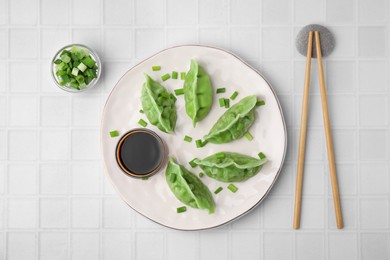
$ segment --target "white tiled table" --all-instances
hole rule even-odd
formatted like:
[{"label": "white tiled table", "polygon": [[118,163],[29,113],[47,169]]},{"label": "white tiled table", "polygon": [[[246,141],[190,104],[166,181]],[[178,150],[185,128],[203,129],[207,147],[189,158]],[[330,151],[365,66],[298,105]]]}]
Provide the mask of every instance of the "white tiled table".
[{"label": "white tiled table", "polygon": [[[99,0],[0,0],[0,259],[20,260],[39,259],[168,259],[331,259],[366,259],[379,260],[390,259],[389,96],[389,2],[385,0],[250,0],[198,0]],[[213,45],[233,51],[257,68],[271,81],[281,100],[288,126],[289,148],[284,170],[269,197],[250,214],[231,224],[215,230],[200,232],[179,232],[161,227],[136,214],[121,201],[104,178],[99,155],[99,118],[106,97],[121,74],[137,62],[165,47],[185,43],[197,43]],[[293,200],[301,102],[305,60],[294,49],[294,37],[301,26],[314,22],[325,24],[335,33],[337,47],[332,55],[326,59],[326,73],[345,228],[339,232],[335,227],[322,122],[316,66],[313,62],[309,127],[301,231],[292,231]],[[83,94],[70,94],[60,91],[51,81],[49,67],[51,56],[63,45],[74,42],[83,43],[95,49],[101,56],[104,68],[102,80],[96,88]]]}]

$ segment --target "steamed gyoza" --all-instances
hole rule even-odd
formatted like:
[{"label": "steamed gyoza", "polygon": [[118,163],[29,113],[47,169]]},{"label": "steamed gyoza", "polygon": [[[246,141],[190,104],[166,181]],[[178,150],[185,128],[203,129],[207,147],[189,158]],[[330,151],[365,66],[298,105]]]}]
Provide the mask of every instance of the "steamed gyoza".
[{"label": "steamed gyoza", "polygon": [[157,82],[152,79],[149,75],[145,75],[146,79],[145,83],[143,84],[141,96],[142,107],[144,112],[150,123],[158,127],[162,131],[173,135],[176,123],[177,117],[175,105],[176,100],[174,96],[167,91],[164,87]]},{"label": "steamed gyoza", "polygon": [[206,174],[208,176],[219,181],[226,182],[239,182],[244,181],[256,175],[261,169],[263,165],[267,162],[267,158],[260,159],[237,153],[227,152],[220,152],[202,159],[195,159],[194,163],[201,167]]},{"label": "steamed gyoza", "polygon": [[187,205],[194,208],[205,209],[210,213],[214,213],[215,209],[215,204],[211,193],[207,186],[195,175],[187,170],[186,168],[179,164],[170,156],[168,165],[166,171],[166,180],[171,190],[178,200]]},{"label": "steamed gyoza", "polygon": [[197,122],[203,119],[209,112],[212,106],[213,98],[213,91],[209,77],[201,65],[198,64],[195,60],[191,60],[190,70],[186,74],[184,85],[184,92],[186,112],[191,119],[194,127],[195,127]]},{"label": "steamed gyoza", "polygon": [[256,106],[257,100],[256,96],[252,95],[253,96],[248,96],[242,99],[237,103],[228,109],[218,120],[214,125],[206,136],[204,136],[205,141],[216,144],[227,143],[240,138],[246,133],[254,121],[255,114],[254,109]]}]

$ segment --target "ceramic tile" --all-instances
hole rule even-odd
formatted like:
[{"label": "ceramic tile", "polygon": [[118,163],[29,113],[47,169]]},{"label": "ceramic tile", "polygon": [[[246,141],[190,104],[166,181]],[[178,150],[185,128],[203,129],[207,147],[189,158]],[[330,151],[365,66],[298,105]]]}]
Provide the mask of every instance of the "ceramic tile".
[{"label": "ceramic tile", "polygon": [[386,29],[382,27],[359,27],[359,48],[358,52],[360,57],[365,57],[370,58],[377,57],[375,58],[381,57],[385,57],[387,53],[386,34]]},{"label": "ceramic tile", "polygon": [[65,232],[46,232],[40,234],[39,239],[39,259],[45,260],[56,259],[60,260],[64,260],[68,259],[67,254],[68,256],[68,234]]},{"label": "ceramic tile", "polygon": [[302,260],[317,259],[325,259],[325,255],[324,244],[325,246],[324,238],[322,233],[298,233],[296,236],[296,254],[297,258]]},{"label": "ceramic tile", "polygon": [[42,96],[40,102],[40,114],[41,126],[46,127],[65,127],[70,125],[70,112],[68,108],[70,104],[70,99],[65,96]]},{"label": "ceramic tile", "polygon": [[14,130],[8,133],[8,155],[10,160],[15,161],[35,161],[38,157],[36,153],[37,149],[37,135],[36,131],[22,130]]},{"label": "ceramic tile", "polygon": [[285,0],[264,0],[266,1],[262,1],[262,20],[264,24],[274,25],[277,24],[288,24],[292,19],[292,9],[293,5],[291,1]]},{"label": "ceramic tile", "polygon": [[[264,256],[264,260],[281,259],[292,259],[292,236],[290,233],[284,232],[267,232],[263,234],[263,243],[264,250],[263,254]],[[279,249],[283,248],[283,250]]]},{"label": "ceramic tile", "polygon": [[45,229],[50,228],[64,228],[68,227],[69,212],[68,207],[68,198],[41,198],[40,203],[40,227]]},{"label": "ceramic tile", "polygon": [[167,244],[167,253],[166,257],[167,259],[176,260],[181,260],[185,254],[187,260],[195,260],[197,255],[197,252],[196,247],[192,246],[196,243],[197,237],[195,233],[169,233],[171,234],[167,234],[166,240]]},{"label": "ceramic tile", "polygon": [[[53,0],[41,0],[41,12],[40,19],[42,24],[47,25],[65,25],[69,23],[69,11],[70,3],[69,1]],[[61,12],[53,12],[53,10],[61,10]]]},{"label": "ceramic tile", "polygon": [[[91,0],[76,0],[78,1],[73,1],[72,10],[73,23],[79,25],[95,25],[100,23],[102,19],[101,20],[100,5],[100,1],[102,0],[97,1]],[[84,11],[88,9],[88,12]]]},{"label": "ceramic tile", "polygon": [[326,3],[326,15],[327,21],[333,24],[352,24],[356,21],[355,8],[357,0],[347,0],[343,1],[333,0],[327,0]]},{"label": "ceramic tile", "polygon": [[38,113],[39,115],[38,108],[39,101],[36,97],[24,96],[11,96],[9,99],[9,125],[12,126],[23,127],[27,127],[36,126],[38,123]]},{"label": "ceramic tile", "polygon": [[38,0],[12,0],[14,1],[9,1],[9,15],[10,19],[9,20],[11,25],[35,25],[37,22],[37,10],[38,12],[37,4]]},{"label": "ceramic tile", "polygon": [[104,22],[105,24],[114,25],[125,25],[132,24],[133,14],[133,10],[132,6],[133,4],[133,0],[132,1],[122,0],[118,0],[112,1],[104,0]]},{"label": "ceramic tile", "polygon": [[[32,59],[37,57],[38,53],[38,31],[34,29],[11,29],[9,35],[9,54],[11,58],[20,59],[24,58],[27,59]],[[28,39],[28,44],[26,44],[26,39]]]},{"label": "ceramic tile", "polygon": [[389,258],[390,256],[389,243],[390,245],[390,237],[388,233],[365,233],[361,234],[361,246],[362,244],[361,253],[362,259],[371,259],[384,260]]},{"label": "ceramic tile", "polygon": [[[35,232],[11,232],[7,234],[7,253],[6,257],[10,260],[18,260],[22,259],[29,260],[35,260],[35,255],[37,251],[37,238]],[[23,244],[23,250],[20,250],[20,245]]]},{"label": "ceramic tile", "polygon": [[36,194],[37,190],[37,172],[35,164],[8,164],[8,173],[7,177],[8,183],[8,193],[14,195],[31,195]]},{"label": "ceramic tile", "polygon": [[129,209],[128,205],[121,200],[117,198],[108,198],[103,200],[103,226],[106,228],[118,228],[122,229],[126,228],[130,228],[132,223],[132,218],[133,212],[129,210]]},{"label": "ceramic tile", "polygon": [[[113,259],[124,260],[130,258],[132,254],[132,250],[134,250],[131,245],[132,243],[131,235],[127,233],[120,233],[108,232],[103,234],[103,238],[102,245],[103,255],[102,259],[106,260]],[[154,243],[159,241],[151,241],[150,245],[154,245],[158,246],[159,243],[155,244]],[[151,250],[152,254],[155,249]],[[158,259],[156,258],[149,258],[152,259]]]},{"label": "ceramic tile", "polygon": [[260,251],[258,245],[260,244],[260,240],[259,235],[257,232],[234,232],[233,235],[232,244],[235,245],[232,249],[232,258],[235,259],[239,259],[239,258],[251,260],[252,259],[258,259],[259,251]]},{"label": "ceramic tile", "polygon": [[329,259],[334,260],[352,259],[356,259],[358,254],[357,245],[357,235],[349,232],[342,233],[335,231],[338,233],[330,233],[328,236],[328,247]]},{"label": "ceramic tile", "polygon": [[71,223],[73,228],[98,228],[100,225],[99,217],[100,207],[100,200],[93,198],[74,198],[71,203]]},{"label": "ceramic tile", "polygon": [[194,25],[196,24],[197,14],[195,10],[196,10],[197,6],[197,1],[193,0],[186,1],[174,0],[168,0],[166,4],[167,18],[167,24],[170,25],[175,25],[179,24],[184,25]]},{"label": "ceramic tile", "polygon": [[39,181],[40,193],[46,195],[55,195],[53,194],[60,195],[67,194],[68,188],[68,167],[66,164],[62,164],[58,163],[46,164],[41,164],[39,173],[40,173]]},{"label": "ceramic tile", "polygon": [[72,232],[71,245],[71,259],[74,260],[94,260],[99,258],[99,252],[100,242],[99,233],[97,232],[87,232],[89,233],[83,232]]},{"label": "ceramic tile", "polygon": [[226,25],[228,21],[228,16],[229,2],[226,0],[218,0],[210,2],[211,1],[203,0],[199,0],[198,3],[199,23],[204,26],[219,25]]},{"label": "ceramic tile", "polygon": [[33,198],[10,198],[7,202],[7,207],[8,211],[7,218],[7,227],[15,229],[23,229],[34,228],[36,227],[37,207],[37,201]]}]

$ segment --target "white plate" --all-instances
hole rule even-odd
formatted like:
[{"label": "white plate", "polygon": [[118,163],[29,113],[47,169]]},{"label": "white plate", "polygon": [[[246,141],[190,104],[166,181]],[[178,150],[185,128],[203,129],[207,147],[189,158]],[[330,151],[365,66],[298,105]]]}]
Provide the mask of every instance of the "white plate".
[{"label": "white plate", "polygon": [[[286,128],[281,108],[273,89],[260,74],[236,56],[223,50],[211,47],[187,45],[166,49],[149,58],[127,71],[113,89],[107,100],[102,116],[101,129],[101,147],[106,173],[108,177],[124,201],[137,212],[159,224],[175,229],[186,230],[195,230],[213,228],[229,222],[248,212],[261,202],[270,190],[277,178],[282,166],[286,151],[287,141]],[[202,172],[200,168],[191,169],[188,162],[195,157],[202,158],[220,151],[229,151],[242,153],[255,157],[261,151],[266,154],[269,161],[256,176],[242,183],[235,183],[239,189],[235,194],[226,189],[227,184],[204,176],[202,180],[212,192],[221,185],[225,189],[214,197],[216,204],[216,214],[208,214],[207,211],[187,207],[187,213],[176,214],[176,208],[184,205],[174,197],[165,180],[165,167],[158,173],[146,181],[129,177],[123,173],[117,164],[115,156],[115,149],[120,137],[110,138],[109,131],[118,130],[121,136],[131,129],[140,127],[137,123],[140,118],[146,119],[145,115],[138,112],[141,108],[140,98],[141,88],[144,81],[144,73],[147,73],[160,82],[163,74],[175,71],[188,71],[190,59],[195,59],[204,67],[211,79],[214,90],[218,88],[225,87],[227,91],[223,94],[215,94],[213,106],[208,116],[193,129],[190,118],[185,113],[183,96],[179,96],[176,104],[178,116],[174,135],[165,134],[150,124],[146,126],[161,136],[168,145],[170,155],[175,157],[179,162],[196,174]],[[222,145],[208,144],[203,148],[196,148],[195,140],[203,137],[226,109],[219,107],[218,98],[229,97],[234,91],[238,91],[240,95],[231,104],[235,103],[245,96],[255,94],[266,102],[265,106],[257,108],[255,121],[249,130],[254,137],[251,142],[244,138]],[[169,80],[161,84],[170,91],[183,87],[183,80]],[[189,143],[182,141],[185,135],[193,136],[193,141]],[[151,67],[157,65],[161,65],[162,71],[152,72]]]}]

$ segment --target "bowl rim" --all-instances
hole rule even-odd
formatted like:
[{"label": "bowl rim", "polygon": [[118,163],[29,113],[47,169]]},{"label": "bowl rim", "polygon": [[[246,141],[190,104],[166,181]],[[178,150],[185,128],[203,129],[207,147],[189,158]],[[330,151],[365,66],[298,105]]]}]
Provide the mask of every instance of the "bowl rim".
[{"label": "bowl rim", "polygon": [[[53,80],[57,86],[58,87],[63,90],[70,93],[80,93],[85,91],[95,86],[99,79],[100,79],[102,67],[101,61],[97,53],[91,48],[83,44],[75,43],[71,44],[69,44],[64,46],[57,51],[53,57],[51,61],[51,67],[50,65],[51,75]],[[98,65],[97,73],[97,77],[90,82],[86,87],[80,90],[64,86],[62,86],[59,84],[57,76],[55,74],[56,71],[54,61],[58,58],[60,54],[63,50],[71,48],[71,47],[76,46],[82,47],[88,49],[92,57],[96,62]]]}]

